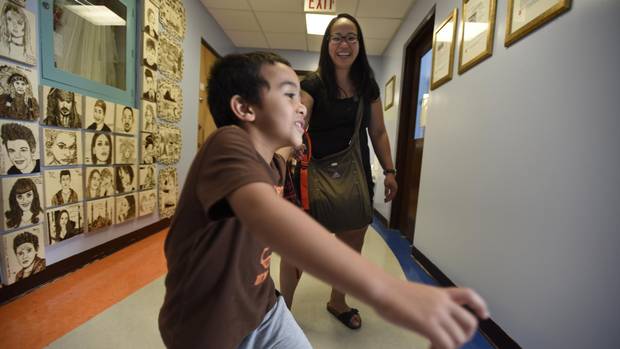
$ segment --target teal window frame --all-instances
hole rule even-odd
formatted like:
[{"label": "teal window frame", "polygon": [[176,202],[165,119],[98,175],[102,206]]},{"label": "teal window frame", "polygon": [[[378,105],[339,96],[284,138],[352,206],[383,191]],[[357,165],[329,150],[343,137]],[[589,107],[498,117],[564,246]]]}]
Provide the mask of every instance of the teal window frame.
[{"label": "teal window frame", "polygon": [[136,69],[137,65],[136,54],[136,34],[137,30],[136,5],[136,0],[118,0],[127,7],[126,32],[126,70],[125,82],[126,90],[124,90],[79,76],[55,67],[54,51],[53,10],[53,0],[41,0],[39,4],[39,25],[41,56],[40,64],[41,74],[41,82],[45,85],[72,91],[88,96],[100,98],[112,102],[137,108],[136,85]]}]

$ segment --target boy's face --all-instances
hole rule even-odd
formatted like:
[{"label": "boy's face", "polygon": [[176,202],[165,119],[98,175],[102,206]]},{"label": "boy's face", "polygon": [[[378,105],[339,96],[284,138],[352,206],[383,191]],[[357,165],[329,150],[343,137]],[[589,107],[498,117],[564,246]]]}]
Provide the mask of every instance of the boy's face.
[{"label": "boy's face", "polygon": [[261,92],[261,106],[254,106],[256,113],[256,119],[255,123],[259,129],[265,133],[269,139],[274,141],[277,147],[290,146],[298,146],[302,144],[302,139],[304,131],[304,118],[307,111],[305,106],[301,103],[300,96],[300,87],[299,80],[293,69],[286,65],[281,63],[274,64],[264,64],[261,70],[261,74],[269,85],[269,89],[263,88]]},{"label": "boy's face", "polygon": [[60,182],[62,189],[66,190],[70,188],[71,180],[71,179],[70,175],[62,175],[60,181]]},{"label": "boy's face", "polygon": [[37,252],[32,243],[27,242],[20,245],[15,250],[17,258],[21,266],[25,268],[29,267],[34,261]]},{"label": "boy's face", "polygon": [[12,140],[7,141],[6,146],[7,152],[10,159],[17,169],[22,171],[28,168],[32,163],[34,159],[34,151],[30,147],[26,140],[19,139],[10,141]]}]

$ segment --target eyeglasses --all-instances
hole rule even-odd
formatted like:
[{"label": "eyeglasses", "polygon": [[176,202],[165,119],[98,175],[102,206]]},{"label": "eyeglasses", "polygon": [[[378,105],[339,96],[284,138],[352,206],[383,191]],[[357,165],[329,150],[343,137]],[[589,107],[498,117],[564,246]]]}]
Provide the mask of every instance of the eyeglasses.
[{"label": "eyeglasses", "polygon": [[330,35],[329,39],[331,43],[338,45],[339,44],[344,41],[345,41],[349,44],[356,44],[358,41],[358,36],[355,34],[349,34],[345,36],[337,35]]}]

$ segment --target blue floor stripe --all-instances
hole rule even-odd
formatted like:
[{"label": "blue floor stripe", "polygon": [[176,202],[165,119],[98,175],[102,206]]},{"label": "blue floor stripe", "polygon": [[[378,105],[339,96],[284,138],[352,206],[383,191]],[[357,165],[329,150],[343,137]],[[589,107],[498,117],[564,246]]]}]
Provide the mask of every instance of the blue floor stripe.
[{"label": "blue floor stripe", "polygon": [[[417,282],[429,285],[438,286],[438,284],[421,266],[416,263],[411,253],[411,247],[408,240],[401,235],[400,231],[387,228],[374,217],[372,226],[379,234],[383,238],[394,254],[399,262],[407,279],[413,282]],[[494,346],[484,337],[480,331],[477,331],[472,340],[462,347],[464,349],[494,349]]]}]

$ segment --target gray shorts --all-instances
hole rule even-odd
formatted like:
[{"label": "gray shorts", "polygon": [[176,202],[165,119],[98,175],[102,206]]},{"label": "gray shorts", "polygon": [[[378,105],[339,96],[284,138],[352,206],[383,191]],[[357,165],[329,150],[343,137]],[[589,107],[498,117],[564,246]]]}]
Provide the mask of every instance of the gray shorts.
[{"label": "gray shorts", "polygon": [[296,322],[291,313],[286,306],[283,297],[279,296],[276,303],[265,316],[259,326],[246,337],[239,346],[238,349],[255,349],[259,348],[264,349],[313,349],[302,330]]}]

